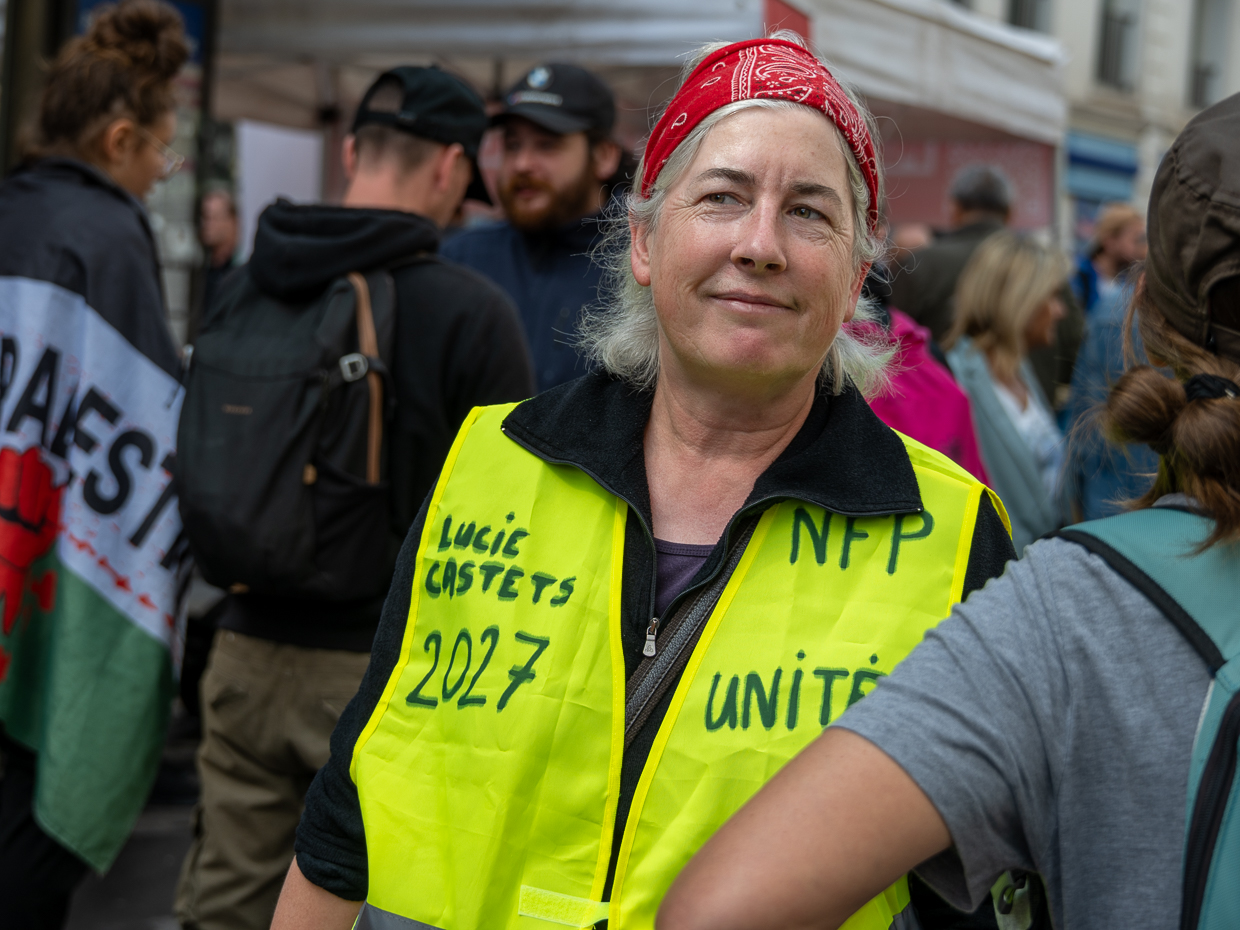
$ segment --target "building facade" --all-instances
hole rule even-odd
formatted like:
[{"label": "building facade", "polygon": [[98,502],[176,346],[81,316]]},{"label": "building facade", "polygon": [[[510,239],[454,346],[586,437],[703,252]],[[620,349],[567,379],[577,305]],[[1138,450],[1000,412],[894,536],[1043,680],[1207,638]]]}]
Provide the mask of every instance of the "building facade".
[{"label": "building facade", "polygon": [[1236,0],[974,0],[966,5],[976,16],[1057,36],[1068,53],[1063,85],[1069,105],[1068,130],[1063,151],[1060,208],[1061,234],[1079,244],[1089,239],[1099,206],[1110,201],[1127,201],[1144,210],[1155,170],[1174,137],[1198,110],[1240,90],[1240,58],[1230,53],[1240,46],[1240,17],[1235,13]]}]

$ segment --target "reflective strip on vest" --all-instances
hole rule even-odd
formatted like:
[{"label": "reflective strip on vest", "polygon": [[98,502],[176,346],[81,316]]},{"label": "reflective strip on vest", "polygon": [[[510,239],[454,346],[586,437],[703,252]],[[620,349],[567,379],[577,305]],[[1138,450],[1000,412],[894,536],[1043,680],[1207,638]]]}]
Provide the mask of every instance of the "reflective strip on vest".
[{"label": "reflective strip on vest", "polygon": [[364,903],[353,926],[353,930],[442,930],[426,923],[378,909],[369,903]]},{"label": "reflective strip on vest", "polygon": [[[588,926],[607,916],[613,930],[652,927],[659,901],[694,851],[783,765],[902,659],[961,595],[982,486],[943,457],[905,439],[925,507],[924,514],[847,518],[795,500],[775,504],[764,513],[677,686],[633,798],[608,906],[602,902],[612,845],[623,743],[625,669],[619,629],[626,506],[578,469],[544,462],[504,436],[499,426],[511,407],[474,410],[458,435],[431,500],[414,569],[414,588],[399,660],[354,750],[352,767],[365,827],[370,873],[368,907],[446,930]],[[908,890],[902,879],[851,917],[845,927],[883,930],[907,920]]]}]

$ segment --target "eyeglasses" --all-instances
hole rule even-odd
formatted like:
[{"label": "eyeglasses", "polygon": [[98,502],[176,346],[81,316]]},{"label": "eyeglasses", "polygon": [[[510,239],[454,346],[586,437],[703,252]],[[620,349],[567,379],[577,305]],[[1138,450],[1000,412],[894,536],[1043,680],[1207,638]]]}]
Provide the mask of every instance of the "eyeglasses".
[{"label": "eyeglasses", "polygon": [[178,153],[147,130],[139,126],[136,130],[144,139],[154,146],[162,157],[164,162],[162,170],[161,178],[167,178],[179,171],[185,160],[185,156]]}]

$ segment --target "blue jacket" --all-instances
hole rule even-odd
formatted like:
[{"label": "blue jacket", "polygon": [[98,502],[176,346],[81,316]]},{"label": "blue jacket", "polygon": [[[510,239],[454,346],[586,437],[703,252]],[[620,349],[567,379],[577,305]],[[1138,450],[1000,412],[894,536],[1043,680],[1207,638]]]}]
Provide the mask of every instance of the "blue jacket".
[{"label": "blue jacket", "polygon": [[[1145,445],[1132,445],[1122,448],[1106,441],[1101,434],[1094,411],[1105,401],[1111,387],[1125,371],[1123,356],[1124,317],[1131,292],[1131,287],[1099,299],[1087,322],[1087,334],[1075,361],[1068,412],[1071,427],[1068,450],[1067,479],[1071,493],[1080,507],[1083,520],[1092,520],[1119,513],[1123,502],[1137,498],[1148,490],[1158,467],[1158,456]],[[1133,339],[1139,362],[1146,362],[1134,321]]]},{"label": "blue jacket", "polygon": [[1074,296],[1083,311],[1087,316],[1092,313],[1099,296],[1098,287],[1098,274],[1090,257],[1082,255],[1079,259],[1076,269],[1069,280],[1070,286]]},{"label": "blue jacket", "polygon": [[597,301],[602,268],[590,260],[590,254],[602,231],[598,216],[591,216],[551,232],[536,235],[523,233],[506,222],[465,231],[444,242],[440,250],[443,257],[476,270],[501,287],[516,303],[526,333],[539,392],[584,375],[587,369],[573,345],[582,308]]},{"label": "blue jacket", "polygon": [[[1018,555],[1022,555],[1025,547],[1046,533],[1059,528],[1067,522],[1067,513],[1061,495],[1049,496],[1026,442],[1016,429],[998,397],[984,356],[968,337],[962,337],[948,354],[950,365],[960,385],[969,396],[982,458],[991,479],[991,486],[1003,501],[1010,517],[1013,543]],[[1031,400],[1049,408],[1028,359],[1021,363],[1020,375],[1032,395]]]}]

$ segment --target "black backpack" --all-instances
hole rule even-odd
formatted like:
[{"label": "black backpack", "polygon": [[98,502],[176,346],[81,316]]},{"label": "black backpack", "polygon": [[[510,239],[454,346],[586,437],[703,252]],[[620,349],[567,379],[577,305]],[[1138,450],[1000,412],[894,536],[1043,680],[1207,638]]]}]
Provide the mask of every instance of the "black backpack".
[{"label": "black backpack", "polygon": [[207,582],[231,591],[343,600],[383,595],[389,583],[399,540],[393,539],[386,465],[385,434],[394,406],[389,370],[395,323],[395,285],[388,271],[349,275],[332,283],[319,297],[302,304],[286,303],[261,293],[246,271],[238,271],[212,307],[191,350],[177,440],[176,478],[181,516],[193,556]]}]

